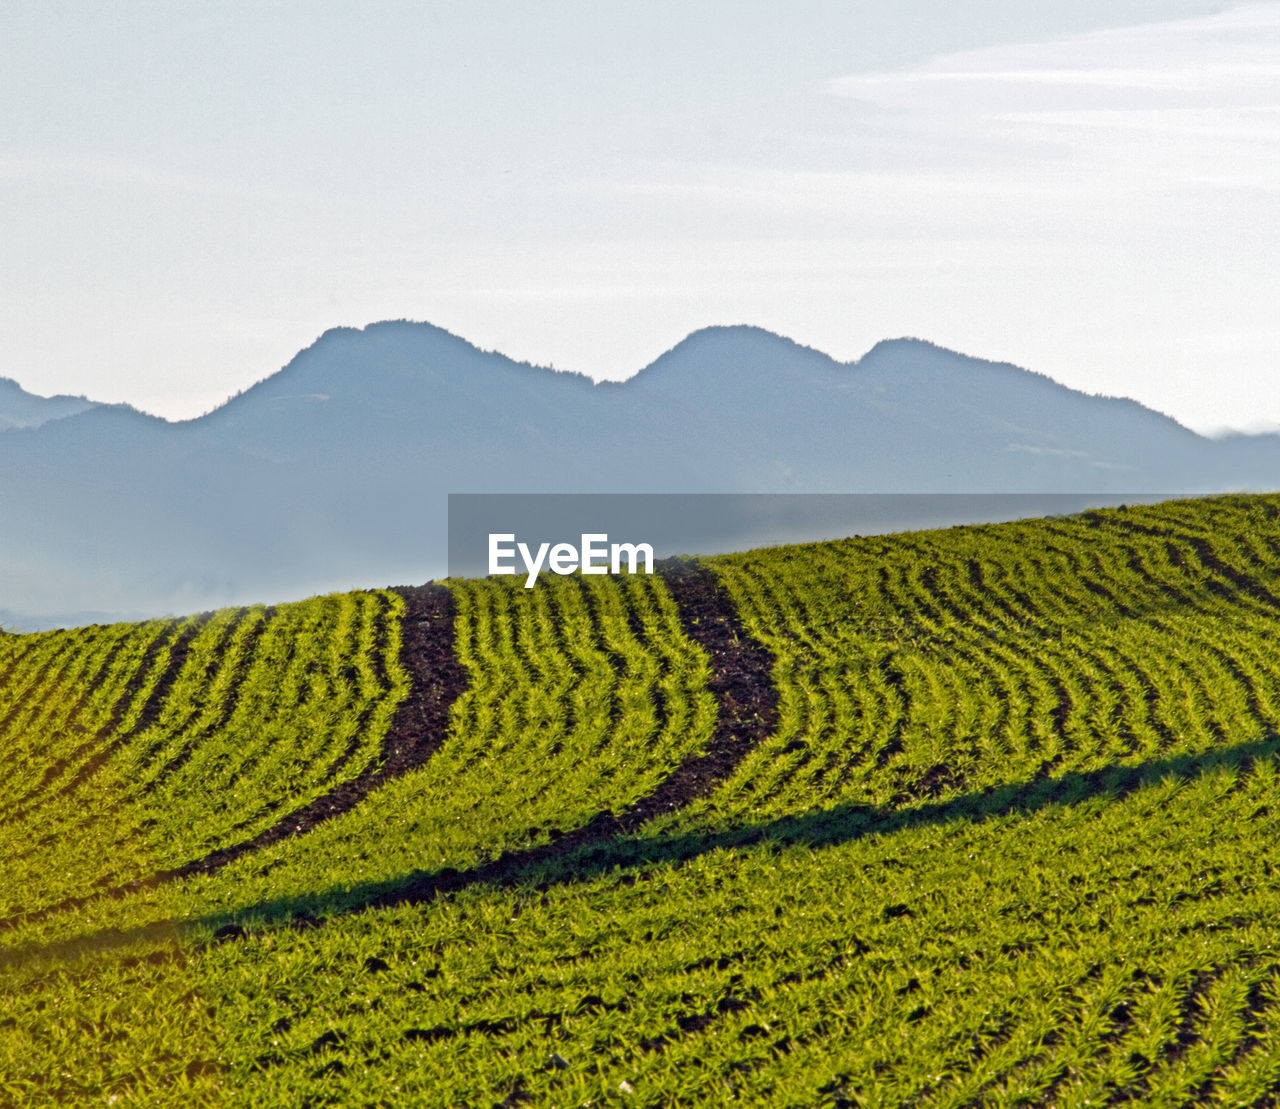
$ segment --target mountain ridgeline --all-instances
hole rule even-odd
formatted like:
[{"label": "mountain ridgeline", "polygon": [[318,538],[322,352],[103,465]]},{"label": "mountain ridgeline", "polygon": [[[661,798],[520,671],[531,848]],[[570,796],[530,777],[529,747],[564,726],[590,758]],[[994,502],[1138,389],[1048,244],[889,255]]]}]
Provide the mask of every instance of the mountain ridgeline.
[{"label": "mountain ridgeline", "polygon": [[0,431],[15,428],[37,427],[50,421],[75,415],[99,406],[86,398],[61,395],[46,398],[29,393],[14,381],[0,377]]},{"label": "mountain ridgeline", "polygon": [[31,628],[113,617],[158,614],[438,576],[445,566],[446,495],[459,492],[1184,493],[1275,488],[1280,470],[1280,436],[1208,439],[1131,400],[1089,396],[1017,367],[974,359],[910,338],[879,343],[859,361],[847,364],[755,327],[718,327],[696,332],[626,382],[593,383],[588,377],[515,362],[428,324],[389,322],[329,331],[278,372],[201,418],[177,423],[77,398],[36,398],[0,382],[0,515],[0,622]]}]

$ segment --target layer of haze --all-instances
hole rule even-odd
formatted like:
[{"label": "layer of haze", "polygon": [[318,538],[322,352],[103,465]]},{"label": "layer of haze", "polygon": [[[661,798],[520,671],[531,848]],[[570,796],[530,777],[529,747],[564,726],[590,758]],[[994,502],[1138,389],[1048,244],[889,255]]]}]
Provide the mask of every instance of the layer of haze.
[{"label": "layer of haze", "polygon": [[883,337],[914,335],[982,357],[1012,361],[1088,391],[1132,396],[1199,429],[1280,423],[1275,257],[1280,257],[1280,4],[1166,0],[930,0],[601,4],[586,0],[400,3],[74,3],[16,0],[0,15],[0,373],[39,393],[79,392],[173,417],[193,416],[273,371],[328,327],[396,317],[430,320],[488,349],[601,377],[627,377],[694,329],[716,323],[752,322],[849,360]]}]

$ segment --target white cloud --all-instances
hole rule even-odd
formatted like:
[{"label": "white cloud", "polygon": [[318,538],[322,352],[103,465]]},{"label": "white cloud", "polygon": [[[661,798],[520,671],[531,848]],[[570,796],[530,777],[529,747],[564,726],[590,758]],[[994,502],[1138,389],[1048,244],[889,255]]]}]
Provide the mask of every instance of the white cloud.
[{"label": "white cloud", "polygon": [[1275,152],[1280,143],[1280,3],[1255,4],[1212,17],[1089,33],[1048,42],[994,47],[943,56],[911,69],[856,74],[831,81],[827,91],[874,107],[868,126],[875,133],[913,136],[918,148],[1001,142],[1029,162],[1086,164],[1130,185],[1211,185],[1216,188],[1276,187]]},{"label": "white cloud", "polygon": [[964,109],[967,96],[981,96],[985,85],[1052,86],[1083,91],[1098,87],[1113,90],[1204,93],[1213,91],[1233,93],[1248,101],[1261,91],[1272,95],[1280,81],[1280,4],[1267,2],[1208,17],[1092,32],[1043,42],[1003,45],[941,56],[912,69],[865,72],[830,81],[829,91],[893,106],[920,91],[944,86],[952,108]]}]

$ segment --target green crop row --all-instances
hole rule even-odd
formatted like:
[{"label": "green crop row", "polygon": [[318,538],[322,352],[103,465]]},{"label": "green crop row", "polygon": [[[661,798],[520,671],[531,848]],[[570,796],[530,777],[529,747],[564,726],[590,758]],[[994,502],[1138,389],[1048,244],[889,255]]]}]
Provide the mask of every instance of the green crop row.
[{"label": "green crop row", "polygon": [[[139,626],[97,678],[69,691],[48,678],[40,698],[60,705],[58,711],[26,712],[22,740],[5,751],[21,763],[25,788],[20,805],[6,815],[0,839],[6,869],[0,915],[28,913],[146,879],[256,835],[377,759],[381,739],[408,684],[399,664],[398,596],[368,593],[319,598],[271,609],[225,610],[203,620]],[[67,636],[93,663],[79,669],[92,674],[112,637],[92,628]]]},{"label": "green crop row", "polygon": [[757,1104],[953,1104],[1107,1100],[1128,1090],[1191,1089],[1223,1102],[1274,1082],[1275,894],[1263,876],[1279,864],[1275,819],[1255,814],[1276,795],[1274,766],[1241,769],[1226,763],[1183,778],[1153,781],[1120,798],[1100,795],[1027,813],[968,816],[866,836],[834,820],[818,833],[727,849],[710,840],[692,855],[612,868],[584,869],[511,889],[481,885],[432,904],[333,916],[311,929],[253,927],[241,938],[167,958],[159,937],[119,955],[49,967],[11,992],[0,1048],[12,1062],[9,1097],[172,1099],[264,1105],[352,1103],[491,1104],[521,1091],[535,1104],[708,1102],[734,1099]]},{"label": "green crop row", "polygon": [[[756,750],[708,807],[734,815],[798,812],[827,805],[855,803],[886,811],[1006,786],[1027,786],[1068,773],[1207,747],[1272,729],[1280,717],[1280,662],[1268,648],[1280,608],[1261,592],[1280,559],[1263,537],[1280,535],[1275,521],[1257,516],[1256,505],[1213,504],[1118,511],[1103,524],[1043,522],[796,547],[723,558],[714,563],[750,628],[776,655],[782,722],[772,741]],[[1227,567],[1234,578],[1214,577],[1204,560]]]},{"label": "green crop row", "polygon": [[[169,881],[111,906],[118,926],[142,926],[166,915],[197,919],[212,912],[271,911],[326,899],[339,904],[392,892],[410,877],[468,868],[507,852],[539,847],[603,814],[622,812],[706,743],[716,719],[702,652],[685,637],[674,605],[658,579],[566,579],[530,593],[499,582],[454,582],[457,654],[469,678],[453,708],[448,738],[422,767],[384,784],[369,800],[301,837],[285,839],[244,856],[211,878]],[[15,903],[35,910],[88,889],[91,868],[114,885],[186,862],[203,820],[247,839],[256,829],[245,817],[272,813],[260,785],[251,797],[234,775],[234,768],[286,761],[312,771],[312,785],[279,790],[296,809],[327,785],[306,746],[318,729],[297,691],[273,662],[271,629],[279,625],[299,639],[282,605],[253,648],[263,694],[275,699],[274,720],[252,700],[253,678],[244,679],[233,707],[225,695],[246,656],[245,616],[219,613],[201,625],[154,723],[128,739],[116,757],[129,781],[144,783],[134,808],[122,808],[105,775],[97,776],[105,814],[85,813],[85,795],[42,808],[40,831],[47,841],[61,836],[60,870],[79,880],[37,875],[39,853],[16,848],[11,857],[53,892],[36,902],[19,882],[11,886]],[[91,901],[10,929],[11,943],[63,941],[100,921],[101,906]],[[333,625],[314,639],[316,653],[327,640],[335,669],[353,654]],[[345,735],[368,735],[356,711],[322,700]],[[171,763],[191,751],[176,775],[147,770]],[[227,751],[239,753],[225,778],[211,775],[210,766],[228,766]],[[230,842],[226,835],[197,844],[204,852]],[[142,846],[135,861],[124,854],[131,844]],[[391,629],[386,638],[398,648],[399,633]]]},{"label": "green crop row", "polygon": [[[640,826],[597,821],[629,810],[708,744],[716,720],[707,663],[659,578],[555,578],[528,592],[503,580],[452,582],[455,653],[468,679],[431,758],[308,833],[268,845],[226,865],[0,929],[0,1103],[564,1105],[760,1104],[765,1105],[1267,1104],[1280,1084],[1280,658],[1280,501],[1225,497],[1044,521],[781,548],[708,560],[752,636],[773,653],[778,727],[691,803]],[[105,808],[62,811],[53,779],[27,800],[27,831],[58,829],[48,857],[85,860],[75,882],[6,870],[0,893],[21,905],[24,882],[45,882],[45,903],[92,880],[164,867],[245,834],[322,792],[339,743],[282,723],[307,718],[350,743],[397,703],[400,600],[364,594],[344,618],[337,607],[218,614],[199,624],[71,633],[0,647],[0,672],[15,715],[38,712],[41,688],[71,691],[121,743],[95,775]],[[130,679],[125,657],[167,691],[159,704]],[[106,673],[118,692],[91,692]]]}]

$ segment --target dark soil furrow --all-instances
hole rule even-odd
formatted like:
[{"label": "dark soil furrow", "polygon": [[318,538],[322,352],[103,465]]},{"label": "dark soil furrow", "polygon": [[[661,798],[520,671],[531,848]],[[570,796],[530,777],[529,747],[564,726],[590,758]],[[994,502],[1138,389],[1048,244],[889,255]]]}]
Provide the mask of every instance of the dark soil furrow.
[{"label": "dark soil furrow", "polygon": [[[158,722],[167,705],[173,688],[181,678],[200,630],[216,614],[207,612],[199,615],[192,627],[186,630],[175,642],[175,654],[138,720],[120,739],[124,740],[145,734]],[[149,737],[136,753],[139,766],[155,761],[167,737],[180,734],[201,711],[202,702],[193,698],[188,703],[177,706],[182,715],[181,721],[170,721],[166,729],[156,729],[157,735]],[[225,658],[236,631],[249,612],[248,608],[240,608],[219,634],[217,645],[206,651],[210,661],[206,663],[206,685],[220,661]]]},{"label": "dark soil furrow", "polygon": [[[1048,713],[1051,727],[1059,743],[1059,753],[1054,756],[1054,762],[1060,761],[1063,753],[1071,749],[1067,728],[1074,706],[1071,693],[1047,659],[1040,659],[1041,665],[1024,666],[1023,659],[1007,657],[1005,646],[1008,630],[1018,634],[1026,628],[993,627],[977,624],[972,614],[981,610],[981,597],[965,597],[968,608],[953,598],[937,583],[936,576],[927,570],[920,578],[937,604],[948,612],[956,629],[976,629],[987,643],[969,643],[967,634],[955,639],[952,644],[959,656],[971,660],[980,670],[989,662],[993,654],[1011,667],[1034,669],[1051,689],[1054,704]],[[1080,668],[1074,675],[1088,690],[1091,685],[1090,676]],[[1002,698],[1001,720],[1007,719],[1007,702]],[[973,581],[975,564],[970,563],[970,581]],[[1053,665],[1059,665],[1062,660],[1054,658]]]},{"label": "dark soil furrow", "polygon": [[450,707],[466,686],[466,673],[454,656],[454,603],[452,593],[443,585],[431,584],[395,589],[405,600],[401,661],[411,678],[411,692],[397,710],[383,742],[379,757],[354,776],[250,839],[215,851],[206,856],[155,876],[157,882],[216,871],[236,859],[289,838],[304,835],[322,823],[353,809],[376,788],[424,764],[439,747],[447,734]]},{"label": "dark soil furrow", "polygon": [[374,678],[379,688],[385,692],[391,690],[392,680],[386,664],[387,629],[391,604],[384,594],[375,594],[377,611],[374,617],[374,646],[372,664]]},{"label": "dark soil furrow", "polygon": [[[382,906],[429,901],[441,894],[475,883],[505,884],[532,868],[588,847],[608,851],[612,841],[635,832],[654,817],[677,810],[708,794],[730,777],[745,756],[776,730],[778,695],[772,680],[773,655],[745,631],[730,595],[711,570],[693,561],[667,560],[658,566],[677,606],[684,632],[708,653],[711,673],[708,687],[718,703],[716,724],[705,751],[684,761],[656,789],[619,814],[606,811],[548,844],[508,854],[464,872],[449,870],[409,878],[397,888],[368,897],[367,905]],[[113,888],[0,920],[0,929],[33,922],[103,899],[114,899],[177,879],[216,871],[236,859],[293,836],[302,835],[324,821],[349,810],[377,786],[425,762],[446,736],[450,706],[465,686],[465,671],[454,656],[454,597],[443,585],[398,588],[407,603],[402,658],[414,681],[413,693],[401,706],[384,742],[384,754],[379,763],[249,840],[219,850],[197,860]]]},{"label": "dark soil furrow", "polygon": [[967,573],[972,595],[1002,614],[1004,618],[1001,622],[1011,630],[1019,631],[1034,618],[1035,614],[1029,607],[1015,605],[1003,592],[1003,570],[998,566],[991,567],[996,573],[996,584],[989,583],[982,562],[971,557],[967,562]]},{"label": "dark soil furrow", "polygon": [[[83,644],[77,642],[71,637],[66,637],[65,641],[47,658],[19,691],[8,709],[0,719],[0,735],[4,735],[22,710],[26,707],[35,695],[47,693],[48,686],[56,683],[75,662],[78,654],[83,648]],[[57,672],[57,677],[51,683],[48,676],[61,659],[61,665]]]},{"label": "dark soil furrow", "polygon": [[[23,644],[21,648],[15,650],[10,654],[8,663],[0,673],[0,689],[7,688],[13,674],[22,663],[28,651],[27,645]],[[0,637],[7,634],[0,628]],[[12,643],[14,637],[10,637],[8,642]],[[1,644],[6,640],[0,639]]]},{"label": "dark soil furrow", "polygon": [[[1139,710],[1145,718],[1145,723],[1157,737],[1162,748],[1176,743],[1176,738],[1160,720],[1158,715],[1159,695],[1152,678],[1130,657],[1118,657],[1112,652],[1110,662],[1106,661],[1102,652],[1096,649],[1087,651],[1087,656],[1105,679],[1108,691],[1116,697],[1107,724],[1125,744],[1136,749],[1137,739],[1131,723]],[[1137,688],[1137,692],[1122,679],[1128,677]]]},{"label": "dark soil furrow", "polygon": [[548,844],[505,854],[489,863],[461,872],[449,870],[413,877],[397,889],[372,897],[370,904],[381,907],[432,900],[439,895],[476,883],[505,884],[543,863],[566,858],[585,847],[607,852],[611,841],[633,833],[654,817],[681,809],[695,800],[709,795],[732,774],[745,756],[776,730],[778,695],[772,680],[773,654],[749,635],[728,592],[709,569],[693,561],[668,558],[657,565],[677,606],[683,629],[709,656],[711,676],[707,686],[717,701],[717,721],[705,751],[684,761],[651,793],[639,799],[619,815],[606,810]]},{"label": "dark soil furrow", "polygon": [[1249,712],[1255,721],[1268,726],[1272,723],[1270,716],[1261,702],[1255,681],[1245,670],[1233,655],[1223,648],[1213,643],[1205,642],[1201,645],[1219,660],[1242,692]]},{"label": "dark soil furrow", "polygon": [[1246,595],[1271,615],[1280,609],[1280,598],[1273,593],[1256,577],[1221,560],[1208,537],[1168,526],[1149,525],[1129,520],[1117,520],[1116,526],[1163,541],[1171,562],[1177,566],[1185,566],[1188,546],[1210,577],[1206,587],[1217,596],[1230,599],[1233,593]]},{"label": "dark soil furrow", "polygon": [[140,691],[151,668],[151,662],[161,649],[168,646],[168,661],[163,672],[144,704],[136,721],[127,729],[113,735],[109,747],[90,759],[72,781],[59,792],[66,793],[86,780],[127,740],[145,731],[158,721],[174,685],[186,662],[193,641],[201,628],[213,614],[206,612],[197,617],[190,626],[173,635],[171,639],[157,641],[154,654],[149,651],[148,660],[141,665],[129,682],[112,712],[112,719],[103,731],[104,736],[115,733],[123,717]]},{"label": "dark soil furrow", "polygon": [[[538,629],[540,636],[521,636],[518,631],[512,642],[521,659],[521,671],[532,679],[532,684],[550,688],[558,686],[567,689],[590,678],[590,670],[579,655],[581,647],[573,642],[568,629],[574,619],[574,601],[582,604],[593,626],[591,636],[595,637],[594,616],[582,582],[578,580],[578,596],[570,600],[558,594],[548,597],[546,610],[540,614],[535,606],[532,615],[535,621],[542,616]],[[571,698],[564,698],[563,736],[574,735],[581,723],[577,709]],[[616,699],[618,679],[613,673],[610,688],[611,699]],[[553,757],[559,754],[563,740],[558,738],[552,744]],[[539,643],[551,644],[549,650],[539,650]]]},{"label": "dark soil furrow", "polygon": [[465,672],[454,656],[454,600],[449,590],[440,584],[396,588],[406,602],[401,653],[402,663],[411,676],[412,688],[409,697],[400,705],[383,741],[380,757],[361,772],[250,839],[218,850],[196,860],[93,894],[65,899],[54,905],[0,919],[0,929],[36,922],[61,912],[72,911],[96,900],[113,899],[154,888],[171,880],[215,872],[240,857],[282,841],[308,833],[318,825],[352,809],[375,788],[423,764],[441,744],[447,732],[449,709],[466,684]]},{"label": "dark soil furrow", "polygon": [[[1060,660],[1034,659],[1011,652],[1005,646],[1006,638],[1001,629],[976,622],[967,610],[941,586],[932,567],[927,567],[919,579],[935,606],[951,615],[951,624],[939,625],[938,638],[946,640],[949,648],[959,657],[970,661],[980,670],[986,667],[994,656],[1008,666],[999,679],[1004,682],[1006,674],[1028,697],[1028,703],[1034,705],[1039,701],[1032,688],[1038,681],[1052,701],[1046,716],[1059,748],[1044,769],[1045,774],[1072,749],[1066,725],[1073,709],[1071,693],[1053,668]],[[1090,677],[1082,670],[1075,675],[1089,691]],[[1025,623],[1020,627],[1008,628],[1015,634],[1025,634],[1030,626]],[[1008,719],[1007,701],[1002,700],[1001,720]],[[884,750],[877,765],[882,767],[890,752]],[[974,611],[980,611],[981,606],[970,599]],[[974,568],[970,566],[970,578],[972,582]],[[915,611],[921,607],[918,603],[912,606]],[[896,688],[904,694],[899,683]]]},{"label": "dark soil furrow", "polygon": [[1280,599],[1268,589],[1256,578],[1224,562],[1219,558],[1210,542],[1203,538],[1193,538],[1191,542],[1201,562],[1211,573],[1230,582],[1238,591],[1246,594],[1263,605],[1274,610],[1280,610]]},{"label": "dark soil furrow", "polygon": [[[1104,541],[1096,539],[1082,545],[1080,535],[1061,525],[1047,524],[1045,531],[1061,542],[1045,542],[1044,553],[1058,555],[1072,568],[1069,576],[1047,572],[1041,576],[1044,581],[1056,581],[1063,593],[1059,600],[1068,599],[1065,591],[1073,580],[1093,597],[1100,599],[1108,610],[1123,618],[1132,618],[1137,613],[1117,596],[1126,584],[1121,572],[1135,549],[1122,541],[1104,545]],[[1072,606],[1087,611],[1091,606],[1086,598],[1080,596],[1079,600],[1086,603]]]},{"label": "dark soil furrow", "polygon": [[[1219,661],[1231,680],[1241,692],[1250,715],[1255,720],[1270,728],[1274,723],[1272,716],[1262,703],[1256,681],[1244,670],[1237,659],[1222,646],[1202,637],[1198,642],[1200,647]],[[1201,691],[1207,705],[1213,705],[1221,700],[1220,692],[1206,684],[1205,677],[1200,669],[1194,668],[1188,671]],[[1170,641],[1176,641],[1178,630],[1153,618],[1148,621],[1151,627],[1170,637]],[[1227,737],[1223,728],[1210,716],[1206,721],[1219,742],[1226,742]]]},{"label": "dark soil furrow", "polygon": [[[369,618],[373,624],[373,651],[369,661],[379,690],[384,694],[390,690],[390,682],[385,666],[387,613],[390,606],[383,594],[371,594],[374,612]],[[323,786],[335,781],[360,750],[365,729],[377,706],[374,702],[366,705],[360,713],[343,750],[335,755],[317,784]],[[243,761],[230,773],[242,780],[256,769],[267,751],[262,745],[255,745],[246,751]],[[266,805],[251,817],[234,825],[229,831],[233,835],[259,821],[263,816],[277,811],[290,799],[282,798]],[[282,672],[296,656],[296,645],[291,643],[282,666]],[[351,684],[350,695],[356,695],[358,676],[353,671],[348,678]],[[358,634],[353,634],[348,653],[359,652]],[[313,758],[318,761],[324,753],[317,753]]]},{"label": "dark soil furrow", "polygon": [[[329,785],[335,781],[360,750],[365,729],[377,706],[369,704],[360,714],[347,742],[326,770],[324,776],[317,784],[321,786]],[[266,803],[249,817],[233,824],[223,833],[224,838],[231,838],[244,833],[267,817],[272,817],[293,800],[289,797],[280,797]],[[330,796],[337,787],[333,787],[316,802]],[[285,818],[287,820],[300,810],[289,810]],[[381,765],[375,758],[366,769]]]},{"label": "dark soil furrow", "polygon": [[[1146,555],[1153,552],[1145,552],[1135,549],[1130,551],[1126,557],[1126,565],[1143,586],[1154,590],[1159,596],[1162,603],[1187,608],[1197,607],[1190,596],[1181,590],[1175,583],[1175,576],[1167,571],[1168,576],[1163,578],[1148,568]],[[1175,563],[1170,559],[1169,571],[1181,568],[1181,563]]]},{"label": "dark soil furrow", "polygon": [[[989,596],[982,593],[962,593],[959,599],[939,583],[934,567],[929,567],[921,576],[921,581],[934,603],[950,617],[950,625],[958,640],[972,641],[972,648],[965,653],[978,659],[983,643],[990,641],[999,641],[1006,636],[1009,627],[988,610]],[[962,583],[957,579],[951,586],[959,592],[963,589]],[[939,551],[936,556],[941,560],[945,556]]]},{"label": "dark soil furrow", "polygon": [[[605,627],[606,618],[591,589],[586,587],[584,582],[582,591],[584,604],[591,615],[593,645],[609,662],[615,674],[610,692],[609,723],[609,734],[616,733],[622,718],[622,706],[619,694],[630,668],[626,658],[609,645]],[[655,704],[665,723],[665,714],[661,697],[656,697]],[[655,734],[661,735],[661,727]]]},{"label": "dark soil furrow", "polygon": [[1231,1058],[1213,1069],[1187,1097],[1187,1104],[1207,1104],[1224,1076],[1226,1071],[1237,1066],[1263,1043],[1260,1036],[1271,1007],[1266,998],[1262,981],[1255,981],[1248,990],[1242,1008],[1238,1011],[1244,1025],[1244,1034],[1234,1047]]},{"label": "dark soil furrow", "polygon": [[895,653],[884,654],[877,664],[886,688],[897,702],[893,713],[891,730],[885,742],[875,753],[874,765],[876,770],[883,770],[891,759],[902,751],[904,738],[908,723],[910,700],[902,671],[894,664]]},{"label": "dark soil furrow", "polygon": [[[391,690],[391,679],[385,663],[388,613],[391,606],[382,594],[377,594],[374,619],[374,645],[371,663],[380,690],[385,694]],[[377,707],[377,703],[370,703],[362,710],[342,751],[338,752],[317,784],[323,787],[335,781],[360,750],[365,730]],[[263,807],[252,817],[232,825],[226,835],[231,836],[242,833],[265,816],[276,812],[290,800],[282,798]],[[239,774],[257,764],[262,752],[256,751],[241,766]],[[375,759],[371,768],[381,764]]]}]

